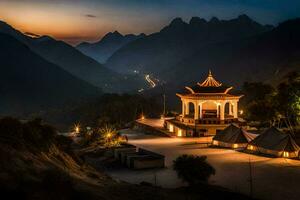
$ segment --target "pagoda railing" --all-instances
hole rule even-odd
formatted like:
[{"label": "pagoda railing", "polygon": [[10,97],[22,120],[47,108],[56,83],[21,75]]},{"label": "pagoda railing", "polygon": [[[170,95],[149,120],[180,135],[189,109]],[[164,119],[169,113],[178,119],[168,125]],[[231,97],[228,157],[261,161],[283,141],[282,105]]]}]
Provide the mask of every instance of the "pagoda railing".
[{"label": "pagoda railing", "polygon": [[226,118],[223,120],[218,119],[220,118],[211,118],[195,119],[192,117],[187,116],[183,117],[179,115],[179,116],[176,117],[177,120],[184,124],[188,125],[203,124],[207,125],[212,124],[228,124],[239,121],[237,119],[230,117],[231,118]]}]

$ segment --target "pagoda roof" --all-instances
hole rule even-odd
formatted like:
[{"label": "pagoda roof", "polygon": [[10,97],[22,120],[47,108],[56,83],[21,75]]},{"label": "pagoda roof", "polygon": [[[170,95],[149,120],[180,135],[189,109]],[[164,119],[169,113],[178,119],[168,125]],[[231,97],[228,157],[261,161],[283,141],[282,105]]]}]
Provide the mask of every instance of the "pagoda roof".
[{"label": "pagoda roof", "polygon": [[221,83],[220,83],[214,79],[214,77],[212,75],[211,70],[209,70],[209,73],[207,78],[202,83],[198,83],[199,86],[202,87],[219,87],[223,84]]},{"label": "pagoda roof", "polygon": [[208,77],[201,83],[199,82],[195,85],[190,87],[186,86],[185,88],[185,92],[178,94],[177,95],[181,97],[188,97],[193,98],[191,97],[197,98],[201,97],[206,98],[211,98],[209,97],[216,98],[239,98],[242,96],[237,96],[229,94],[227,93],[234,87],[229,87],[224,85],[215,79],[212,74],[210,70],[209,69]]},{"label": "pagoda roof", "polygon": [[190,90],[191,88],[194,93],[227,93],[231,88],[232,90],[232,87],[220,86],[219,87],[207,86],[204,87],[199,85],[199,84],[189,87],[186,87],[186,89],[192,91]]}]

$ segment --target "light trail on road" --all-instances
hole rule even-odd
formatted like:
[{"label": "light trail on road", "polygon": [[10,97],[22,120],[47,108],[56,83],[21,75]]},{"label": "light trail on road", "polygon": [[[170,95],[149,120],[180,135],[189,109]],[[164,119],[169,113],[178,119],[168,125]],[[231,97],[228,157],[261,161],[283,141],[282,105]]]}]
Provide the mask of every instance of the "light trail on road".
[{"label": "light trail on road", "polygon": [[156,87],[156,83],[151,79],[149,74],[146,74],[145,77],[146,81],[149,83],[152,88]]}]

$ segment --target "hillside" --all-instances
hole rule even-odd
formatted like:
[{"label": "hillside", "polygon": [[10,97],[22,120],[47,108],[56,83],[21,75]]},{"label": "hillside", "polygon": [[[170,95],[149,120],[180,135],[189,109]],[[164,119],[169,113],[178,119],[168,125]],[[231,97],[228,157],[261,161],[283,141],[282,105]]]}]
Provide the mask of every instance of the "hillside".
[{"label": "hillside", "polygon": [[100,41],[94,43],[90,43],[84,42],[78,45],[76,48],[86,55],[96,60],[100,63],[105,63],[110,56],[116,51],[125,45],[140,38],[142,38],[146,36],[144,34],[136,35],[133,34],[123,35],[116,31],[114,32],[110,32],[105,35]]},{"label": "hillside", "polygon": [[73,47],[61,41],[58,41],[48,36],[44,36],[37,38],[32,38],[28,36],[23,34],[9,25],[4,22],[0,21],[0,33],[5,33],[10,35],[25,44],[34,52],[50,62],[55,64],[73,75],[90,83],[102,89],[106,92],[119,92],[135,90],[137,82],[134,79],[130,80],[126,77],[125,77],[106,68],[93,59],[83,54],[79,51]]},{"label": "hillside", "polygon": [[[96,170],[85,162],[73,149],[72,139],[64,136],[57,135],[54,128],[37,120],[30,121],[23,123],[15,119],[9,118],[2,118],[0,121],[0,160],[2,161],[0,167],[0,191],[2,195],[11,199],[40,200],[51,200],[55,199],[60,200],[78,199],[107,200],[184,200],[187,196],[192,200],[201,199],[206,200],[210,200],[222,197],[228,199],[251,199],[243,195],[237,194],[216,186],[203,185],[195,190],[189,189],[187,194],[187,188],[170,189],[166,189],[145,184],[137,185],[130,184],[120,181],[113,180],[102,171]],[[105,154],[111,154],[109,148]],[[100,157],[100,158],[104,163],[104,159]]]},{"label": "hillside", "polygon": [[75,77],[66,71],[46,60],[30,50],[27,46],[10,36],[5,34],[0,34],[0,61],[1,70],[0,77],[0,103],[1,105],[0,109],[1,115],[14,114],[20,115],[58,107],[68,103],[79,101],[93,97],[99,96],[101,92],[99,88],[95,87],[90,84]]}]

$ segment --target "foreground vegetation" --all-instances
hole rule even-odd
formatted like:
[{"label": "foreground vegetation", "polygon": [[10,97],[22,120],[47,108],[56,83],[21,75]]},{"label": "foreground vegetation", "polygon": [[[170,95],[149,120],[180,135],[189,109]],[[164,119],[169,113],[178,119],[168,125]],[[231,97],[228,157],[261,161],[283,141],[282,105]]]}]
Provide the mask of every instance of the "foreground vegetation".
[{"label": "foreground vegetation", "polygon": [[[115,200],[122,199],[127,200],[174,199],[214,199],[222,197],[228,199],[249,199],[242,195],[236,194],[221,188],[204,184],[199,188],[181,189],[164,189],[146,184],[136,185],[119,182],[114,181],[100,170],[96,170],[85,162],[74,149],[82,147],[74,147],[73,141],[69,138],[64,136],[58,135],[55,129],[39,120],[23,122],[12,118],[1,118],[0,123],[0,193],[12,199],[59,199],[106,199]],[[102,133],[106,134],[110,133],[111,129],[104,129]],[[103,141],[99,137],[98,141]],[[111,149],[108,145],[107,150]],[[84,146],[89,147],[86,143]]]},{"label": "foreground vegetation", "polygon": [[131,122],[141,117],[142,113],[148,117],[159,117],[162,113],[162,107],[155,99],[151,98],[146,98],[140,95],[135,95],[125,94],[121,95],[117,94],[105,94],[99,98],[92,100],[83,102],[79,104],[75,104],[67,105],[64,109],[52,110],[45,113],[37,113],[30,117],[38,116],[41,117],[57,127],[63,130],[68,130],[68,128],[72,127],[75,122],[79,123],[83,127],[89,126],[94,127],[101,127],[109,124],[117,128],[121,128],[127,126]]},{"label": "foreground vegetation", "polygon": [[294,129],[300,125],[300,74],[296,72],[292,72],[286,76],[286,79],[275,87],[271,86],[271,85],[259,82],[257,83],[245,83],[243,87],[243,92],[245,96],[242,100],[242,104],[245,109],[245,118],[249,121],[255,121],[259,122],[261,126],[269,126],[271,125],[279,127],[285,127],[289,129],[291,133],[295,133],[297,131]]}]

